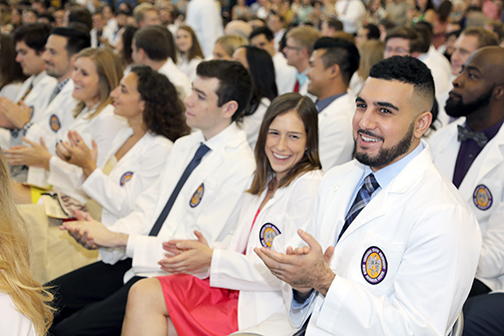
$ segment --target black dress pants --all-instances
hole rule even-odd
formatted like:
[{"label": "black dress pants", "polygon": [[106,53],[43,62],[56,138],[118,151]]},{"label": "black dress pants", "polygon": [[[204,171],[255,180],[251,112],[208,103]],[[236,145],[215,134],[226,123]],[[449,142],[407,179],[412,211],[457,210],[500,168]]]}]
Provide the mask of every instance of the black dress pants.
[{"label": "black dress pants", "polygon": [[97,335],[120,335],[125,312],[129,288],[143,277],[134,277],[124,284],[123,279],[124,275],[131,267],[132,262],[129,258],[112,265],[106,264],[100,261],[71,272],[56,279],[46,285],[54,287],[50,290],[55,296],[55,306],[57,310],[49,335],[60,336]]}]

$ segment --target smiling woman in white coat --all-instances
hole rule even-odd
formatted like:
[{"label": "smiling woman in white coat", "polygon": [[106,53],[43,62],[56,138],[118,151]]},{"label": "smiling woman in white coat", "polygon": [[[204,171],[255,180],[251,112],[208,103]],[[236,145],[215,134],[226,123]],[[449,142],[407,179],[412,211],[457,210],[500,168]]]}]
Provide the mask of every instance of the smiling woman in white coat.
[{"label": "smiling woman in white coat", "polygon": [[[163,244],[170,257],[159,262],[163,270],[178,274],[142,280],[135,284],[129,292],[127,310],[123,327],[123,335],[167,335],[212,335],[222,335],[257,325],[274,315],[280,314],[284,316],[277,328],[284,331],[291,329],[287,314],[287,308],[282,295],[281,284],[264,266],[252,249],[258,246],[284,248],[282,241],[287,241],[311,216],[314,198],[322,176],[318,154],[317,110],[311,100],[296,93],[289,93],[275,99],[268,109],[261,127],[255,153],[257,167],[251,187],[244,195],[231,220],[236,223],[236,230],[220,248],[210,247],[201,233],[195,230],[198,240],[188,241],[171,241]],[[202,271],[208,275],[201,279],[189,274]],[[270,329],[273,335],[276,330]]]},{"label": "smiling woman in white coat", "polygon": [[190,132],[184,118],[184,105],[178,97],[175,87],[165,76],[154,71],[149,66],[138,66],[132,68],[131,72],[121,80],[121,84],[111,92],[115,114],[127,118],[130,127],[118,133],[112,143],[112,147],[103,163],[99,168],[95,162],[96,146],[91,151],[77,132],[70,133],[69,139],[70,143],[62,142],[70,158],[68,162],[81,168],[85,179],[80,188],[102,207],[101,220],[106,225],[114,223],[117,219],[127,216],[132,210],[137,196],[149,187],[157,180],[175,140]]},{"label": "smiling woman in white coat", "polygon": [[[65,129],[61,129],[57,136],[56,153],[67,155],[61,141],[68,141],[69,130],[78,131],[86,145],[91,148],[93,140],[97,144],[98,152],[96,164],[101,166],[110,150],[115,136],[128,125],[125,118],[115,115],[111,103],[110,91],[118,86],[123,74],[121,62],[118,56],[105,49],[93,49],[89,48],[81,51],[77,56],[72,77],[74,84],[74,90],[72,96],[79,101],[74,112],[75,116],[75,121]],[[61,191],[83,203],[87,201],[87,196],[78,188],[84,179],[82,169],[69,163],[55,155],[54,149],[48,150],[43,143],[27,142],[32,146],[9,150],[8,162],[12,165],[21,164],[44,167],[48,173],[47,179],[43,185],[52,185],[54,189]],[[36,203],[37,193],[27,187],[16,185],[17,203]]]}]

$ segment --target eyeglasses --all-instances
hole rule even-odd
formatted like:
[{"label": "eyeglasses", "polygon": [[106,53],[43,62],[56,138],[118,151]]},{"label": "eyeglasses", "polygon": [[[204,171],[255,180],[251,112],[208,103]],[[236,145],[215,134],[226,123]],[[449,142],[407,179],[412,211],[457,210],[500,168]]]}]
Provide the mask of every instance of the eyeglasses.
[{"label": "eyeglasses", "polygon": [[408,55],[410,52],[410,50],[402,48],[402,47],[393,48],[391,47],[386,47],[385,50],[386,53],[397,55]]},{"label": "eyeglasses", "polygon": [[298,50],[298,51],[302,49],[299,47],[291,46],[287,45],[286,44],[284,48],[290,50]]}]

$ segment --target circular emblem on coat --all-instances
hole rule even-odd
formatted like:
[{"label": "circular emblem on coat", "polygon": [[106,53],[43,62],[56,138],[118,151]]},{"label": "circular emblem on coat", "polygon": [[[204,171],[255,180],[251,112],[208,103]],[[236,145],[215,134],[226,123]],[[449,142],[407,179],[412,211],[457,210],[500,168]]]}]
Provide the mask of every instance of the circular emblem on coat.
[{"label": "circular emblem on coat", "polygon": [[372,246],[367,249],[364,254],[362,259],[361,266],[361,270],[363,276],[367,282],[373,285],[380,283],[385,277],[387,272],[388,266],[386,258],[382,250],[376,246]]},{"label": "circular emblem on coat", "polygon": [[199,205],[202,199],[204,192],[204,184],[202,183],[197,189],[192,196],[190,202],[190,207],[194,208],[195,207]]},{"label": "circular emblem on coat", "polygon": [[131,180],[134,173],[130,171],[129,171],[125,173],[121,176],[120,183],[120,185],[121,187],[125,185],[127,182]]},{"label": "circular emblem on coat", "polygon": [[267,248],[271,248],[275,237],[282,233],[280,231],[274,224],[270,223],[265,223],[261,228],[259,235],[260,241],[262,246]]},{"label": "circular emblem on coat", "polygon": [[60,129],[61,125],[59,120],[57,116],[53,114],[50,118],[49,122],[50,124],[50,128],[55,132],[56,132]]},{"label": "circular emblem on coat", "polygon": [[476,187],[473,194],[473,200],[476,207],[481,210],[486,210],[490,208],[493,202],[493,198],[491,193],[489,189],[484,185],[481,184]]}]

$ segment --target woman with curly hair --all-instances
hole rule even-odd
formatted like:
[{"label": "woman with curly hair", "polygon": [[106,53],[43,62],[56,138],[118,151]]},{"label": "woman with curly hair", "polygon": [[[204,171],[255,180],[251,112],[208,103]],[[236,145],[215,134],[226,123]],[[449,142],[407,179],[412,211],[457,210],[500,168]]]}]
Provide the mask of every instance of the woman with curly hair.
[{"label": "woman with curly hair", "polygon": [[0,335],[35,336],[41,336],[46,335],[48,327],[53,320],[52,309],[49,304],[53,296],[42,287],[32,276],[30,272],[29,239],[29,232],[14,203],[10,188],[8,171],[3,155],[0,155],[0,312],[3,323],[0,323]]},{"label": "woman with curly hair", "polygon": [[130,127],[120,132],[112,142],[112,147],[101,166],[96,165],[97,148],[95,143],[90,150],[77,132],[70,132],[69,142],[62,142],[70,157],[68,162],[82,168],[84,180],[80,188],[102,207],[101,222],[106,223],[113,223],[119,218],[124,217],[130,213],[135,203],[136,197],[156,181],[175,140],[190,132],[184,118],[184,105],[179,99],[174,86],[166,77],[147,66],[137,66],[132,68],[130,74],[122,79],[120,85],[109,94],[113,100],[114,113],[127,119]]}]

